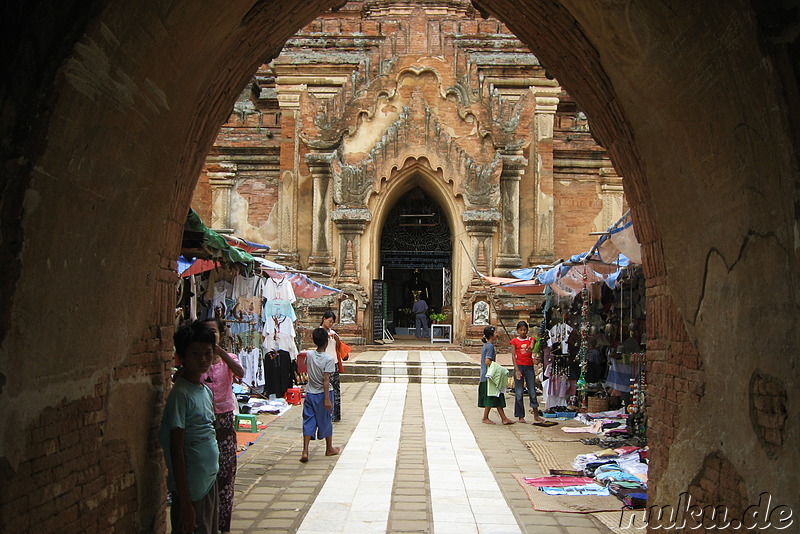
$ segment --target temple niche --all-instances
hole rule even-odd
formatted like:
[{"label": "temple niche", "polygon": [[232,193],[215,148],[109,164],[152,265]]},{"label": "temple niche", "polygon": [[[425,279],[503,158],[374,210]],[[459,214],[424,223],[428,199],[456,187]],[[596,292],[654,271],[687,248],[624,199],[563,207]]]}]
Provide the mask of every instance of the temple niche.
[{"label": "temple niche", "polygon": [[[607,229],[624,210],[621,179],[591,134],[589,119],[525,46],[498,20],[481,17],[468,0],[386,1],[353,2],[310,23],[287,42],[280,56],[260,68],[242,94],[207,158],[194,203],[203,218],[246,238],[271,244],[275,261],[321,273],[314,277],[344,290],[354,299],[341,333],[353,341],[371,341],[371,291],[374,278],[387,281],[388,321],[401,329],[409,318],[408,286],[415,284],[427,293],[429,307],[447,315],[455,340],[478,343],[492,292],[474,272],[504,277],[512,269],[543,263],[589,248],[595,239],[589,233]],[[513,322],[534,317],[541,298],[497,293],[497,318]],[[320,311],[338,304],[332,300],[301,305],[301,320],[314,325]]]}]

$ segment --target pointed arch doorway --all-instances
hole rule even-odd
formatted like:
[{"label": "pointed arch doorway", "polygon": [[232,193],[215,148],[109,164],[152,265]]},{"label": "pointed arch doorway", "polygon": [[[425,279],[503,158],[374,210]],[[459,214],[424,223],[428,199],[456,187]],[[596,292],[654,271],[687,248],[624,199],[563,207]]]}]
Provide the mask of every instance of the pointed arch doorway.
[{"label": "pointed arch doorway", "polygon": [[452,234],[448,219],[441,205],[420,187],[415,187],[400,197],[385,219],[381,232],[379,257],[381,278],[386,282],[386,295],[387,325],[391,333],[401,339],[415,337],[414,317],[410,310],[417,296],[421,296],[427,302],[430,312],[443,312],[452,318],[452,257],[453,253]]}]

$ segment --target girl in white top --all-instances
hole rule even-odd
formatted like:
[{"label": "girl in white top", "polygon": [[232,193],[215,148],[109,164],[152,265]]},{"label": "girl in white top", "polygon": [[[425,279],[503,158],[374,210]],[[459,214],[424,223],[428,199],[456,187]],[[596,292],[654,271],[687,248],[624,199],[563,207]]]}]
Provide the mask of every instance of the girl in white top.
[{"label": "girl in white top", "polygon": [[332,420],[337,423],[341,418],[341,397],[340,386],[339,367],[341,364],[338,354],[339,350],[340,339],[338,335],[332,328],[336,320],[336,316],[333,311],[329,310],[324,312],[320,326],[328,331],[329,339],[325,352],[333,356],[337,363],[337,369],[330,377],[330,384],[334,394],[334,403],[333,407]]}]

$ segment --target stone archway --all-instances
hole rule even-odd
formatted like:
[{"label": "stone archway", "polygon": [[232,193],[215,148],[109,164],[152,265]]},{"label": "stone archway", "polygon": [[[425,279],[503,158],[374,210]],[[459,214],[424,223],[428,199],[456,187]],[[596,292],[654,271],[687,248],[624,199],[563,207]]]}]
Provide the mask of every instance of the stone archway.
[{"label": "stone archway", "polygon": [[364,270],[375,279],[381,278],[381,243],[382,231],[391,211],[403,197],[418,188],[440,207],[451,237],[450,266],[451,271],[452,305],[451,315],[454,327],[454,340],[463,333],[459,326],[464,321],[460,308],[454,305],[457,294],[462,293],[469,281],[469,272],[465,273],[464,268],[469,269],[469,262],[463,255],[461,240],[467,239],[464,223],[458,215],[459,209],[463,211],[461,204],[452,191],[452,185],[441,175],[441,171],[432,169],[426,158],[407,158],[399,168],[394,167],[391,177],[382,181],[382,188],[370,200],[370,210],[376,214],[367,232],[366,241],[370,245],[369,261],[369,268]]},{"label": "stone archway", "polygon": [[[183,2],[153,5],[98,0],[81,6],[24,4],[8,20],[10,61],[1,79],[4,180],[0,222],[4,275],[0,281],[0,362],[3,428],[0,455],[5,481],[1,512],[9,530],[28,531],[35,515],[38,528],[65,527],[88,530],[158,531],[163,524],[158,451],[153,435],[171,357],[172,271],[185,210],[205,152],[235,97],[258,64],[277,53],[286,38],[325,9],[341,4],[341,0],[241,2],[216,7]],[[749,387],[752,375],[776,377],[776,391],[796,390],[798,281],[796,234],[797,123],[796,35],[782,32],[797,20],[788,1],[755,8],[751,3],[615,2],[476,0],[477,5],[507,22],[587,111],[595,132],[625,177],[626,192],[643,242],[649,301],[648,328],[653,381],[653,500],[667,504],[692,483],[713,487],[721,471],[703,458],[725,458],[725,473],[742,480],[752,494],[742,502],[752,503],[762,488],[793,509],[800,506],[784,467],[798,464],[796,397],[777,395],[778,412],[791,415],[779,449],[765,449],[752,427],[768,432],[769,417],[745,426],[728,414],[762,414],[764,392]],[[769,333],[770,351],[754,351],[753,331]],[[725,498],[725,486],[707,499]],[[45,398],[50,410],[29,400]]]},{"label": "stone archway", "polygon": [[408,328],[414,328],[414,319],[410,310],[418,295],[426,301],[430,311],[445,312],[452,316],[452,287],[443,283],[451,280],[452,256],[453,251],[451,231],[441,207],[417,186],[404,195],[391,209],[381,231],[379,256],[382,279],[386,282],[387,292],[385,297],[395,335],[400,335],[397,329],[402,327],[409,336]]}]

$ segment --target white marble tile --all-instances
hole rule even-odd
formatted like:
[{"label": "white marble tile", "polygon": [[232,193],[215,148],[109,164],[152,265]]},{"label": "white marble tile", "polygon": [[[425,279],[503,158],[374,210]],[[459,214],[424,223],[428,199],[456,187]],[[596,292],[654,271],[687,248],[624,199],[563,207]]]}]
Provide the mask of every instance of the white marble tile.
[{"label": "white marble tile", "polygon": [[[518,534],[520,530],[499,488],[449,387],[445,385],[423,384],[422,389],[424,418],[426,430],[426,443],[431,491],[430,495],[434,522],[434,530],[436,534],[451,532],[477,532],[479,524],[483,529],[497,529]],[[475,516],[486,511],[489,506],[497,517],[495,521],[487,517],[487,521],[481,521]],[[423,353],[421,357],[433,359],[433,355]],[[443,458],[453,459],[446,464],[442,462]],[[466,499],[461,491],[454,491],[463,488],[466,492]]]},{"label": "white marble tile", "polygon": [[478,525],[503,525],[510,526],[508,525],[517,526],[517,521],[513,514],[509,514],[475,513],[475,515]]},{"label": "white marble tile", "polygon": [[519,534],[520,530],[516,523],[513,525],[490,525],[478,524],[478,534]]},{"label": "white marble tile", "polygon": [[433,530],[434,534],[479,534],[477,524],[466,522],[458,522],[434,521]]},{"label": "white marble tile", "polygon": [[[392,383],[381,383],[375,393],[326,482],[298,530],[302,534],[310,534],[315,531],[376,533],[385,531],[388,520],[391,498],[407,385]],[[386,360],[404,361],[407,355],[403,350],[384,354]],[[325,513],[337,509],[336,513]],[[341,506],[345,513],[336,506]]]},{"label": "white marble tile", "polygon": [[343,532],[349,533],[378,534],[385,534],[387,526],[387,521],[366,521],[348,521]]},{"label": "white marble tile", "polygon": [[438,500],[445,498],[458,498],[468,500],[466,491],[464,488],[454,487],[432,487],[430,490],[430,495]]},{"label": "white marble tile", "polygon": [[468,490],[468,496],[473,507],[476,512],[483,510],[484,511],[488,509],[496,512],[494,513],[500,513],[504,514],[507,509],[510,516],[511,512],[506,502],[502,495],[487,499],[477,499],[471,498]]}]

